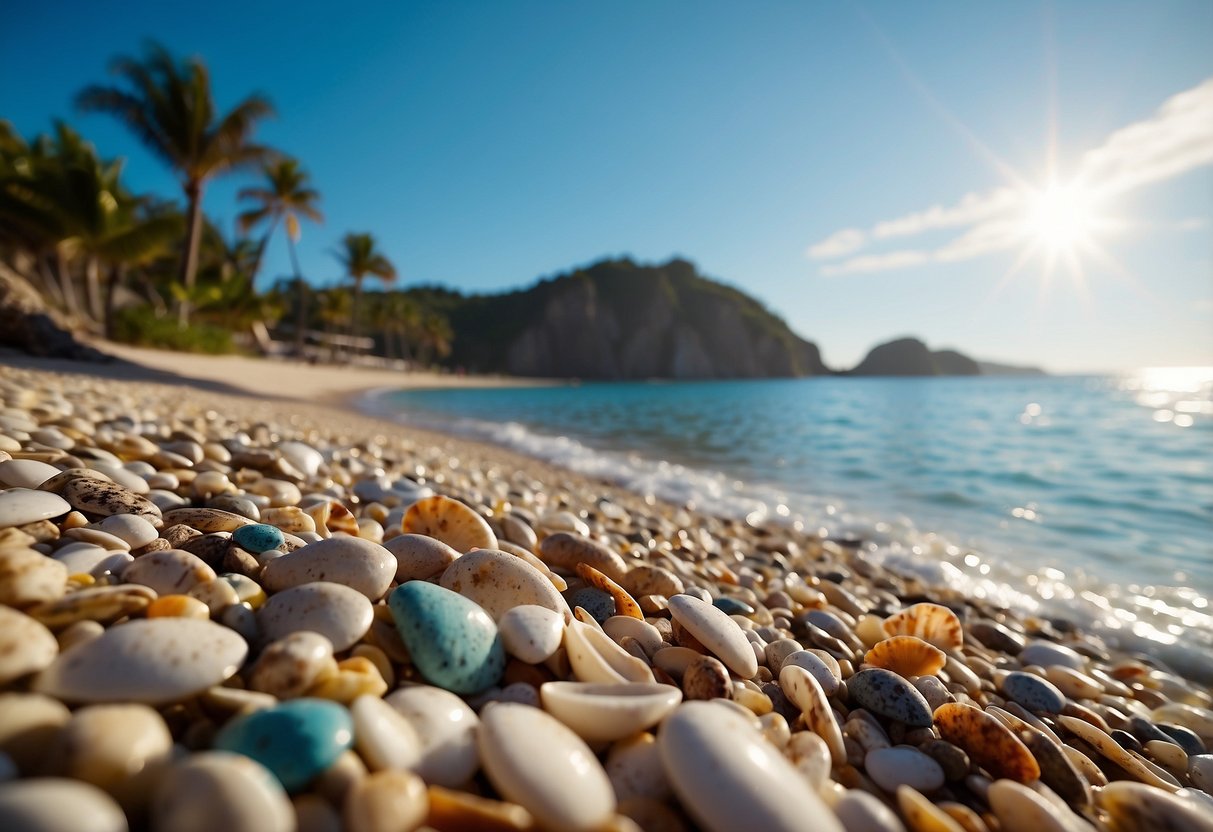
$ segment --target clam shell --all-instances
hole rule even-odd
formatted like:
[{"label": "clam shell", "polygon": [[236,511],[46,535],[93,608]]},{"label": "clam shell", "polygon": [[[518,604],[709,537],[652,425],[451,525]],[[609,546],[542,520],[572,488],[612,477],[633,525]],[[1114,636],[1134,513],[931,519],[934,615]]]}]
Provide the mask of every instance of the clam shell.
[{"label": "clam shell", "polygon": [[925,602],[914,605],[887,618],[883,624],[884,632],[890,636],[905,635],[915,636],[945,651],[959,649],[963,643],[963,632],[960,620],[952,610],[941,605]]},{"label": "clam shell", "polygon": [[891,637],[878,642],[865,656],[864,661],[869,665],[890,670],[904,677],[927,675],[934,675],[944,667],[947,657],[943,651],[920,638],[913,636],[900,635]]},{"label": "clam shell", "polygon": [[675,708],[682,699],[682,692],[677,688],[667,685],[651,683],[605,684],[574,682],[549,682],[540,687],[540,696],[543,708],[586,740],[592,742],[614,741],[646,729],[656,724]]},{"label": "clam shell", "polygon": [[402,522],[402,529],[405,533],[422,534],[440,540],[462,554],[477,548],[497,549],[497,540],[487,521],[467,505],[457,500],[441,495],[434,495],[417,501],[408,508]]}]

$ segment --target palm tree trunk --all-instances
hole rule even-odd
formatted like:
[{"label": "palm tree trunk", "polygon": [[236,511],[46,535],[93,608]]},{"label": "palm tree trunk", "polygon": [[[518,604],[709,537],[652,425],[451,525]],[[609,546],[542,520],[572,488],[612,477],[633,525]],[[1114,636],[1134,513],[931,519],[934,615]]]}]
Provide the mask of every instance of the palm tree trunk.
[{"label": "palm tree trunk", "polygon": [[184,328],[188,325],[190,310],[190,300],[195,283],[202,225],[201,201],[202,193],[201,183],[191,182],[184,187],[188,202],[188,222],[186,232],[185,249],[181,263],[180,282],[185,291],[186,296],[178,306],[178,322],[180,327]]},{"label": "palm tree trunk", "polygon": [[354,290],[352,304],[352,308],[350,332],[352,336],[357,337],[360,331],[360,309],[362,290],[362,277],[358,276],[354,278]]},{"label": "palm tree trunk", "polygon": [[62,249],[57,247],[55,253],[55,267],[61,291],[64,297],[66,312],[73,317],[78,317],[80,310],[71,274],[68,259]]},{"label": "palm tree trunk", "polygon": [[60,309],[65,309],[66,301],[59,286],[56,282],[46,254],[40,254],[35,257],[36,267],[40,283],[46,294],[50,296],[52,303]]},{"label": "palm tree trunk", "polygon": [[297,257],[296,245],[289,232],[287,237],[290,256],[294,273],[296,289],[296,318],[295,349],[296,355],[302,357],[304,352],[304,332],[306,321],[307,287],[302,277]]},{"label": "palm tree trunk", "polygon": [[100,266],[97,257],[90,255],[87,260],[85,269],[86,289],[90,316],[97,322],[103,321],[104,314],[101,296],[100,277]]},{"label": "palm tree trunk", "polygon": [[104,305],[104,315],[103,320],[104,334],[107,339],[113,339],[113,330],[115,305],[117,290],[125,279],[125,267],[115,264],[111,269],[110,279],[106,287]]}]

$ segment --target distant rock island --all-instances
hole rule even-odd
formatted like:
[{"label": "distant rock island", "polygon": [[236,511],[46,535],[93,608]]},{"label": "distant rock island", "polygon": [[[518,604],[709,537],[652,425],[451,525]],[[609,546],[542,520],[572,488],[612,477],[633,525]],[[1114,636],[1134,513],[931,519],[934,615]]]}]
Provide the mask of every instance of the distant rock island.
[{"label": "distant rock island", "polygon": [[817,345],[796,335],[786,323],[754,298],[737,289],[698,274],[693,263],[678,258],[659,265],[640,265],[629,259],[611,259],[540,282],[530,288],[492,295],[467,295],[437,287],[414,288],[407,292],[448,319],[453,333],[452,351],[446,363],[473,371],[524,376],[600,380],[764,378],[830,375],[907,376],[1042,374],[1040,370],[977,361],[954,350],[931,351],[920,339],[905,337],[877,346],[854,369],[837,371],[824,365]]}]

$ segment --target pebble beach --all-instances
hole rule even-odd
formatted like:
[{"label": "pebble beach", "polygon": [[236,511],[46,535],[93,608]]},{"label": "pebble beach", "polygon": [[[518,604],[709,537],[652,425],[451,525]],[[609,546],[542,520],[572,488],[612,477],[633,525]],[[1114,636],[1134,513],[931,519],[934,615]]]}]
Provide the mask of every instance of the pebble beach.
[{"label": "pebble beach", "polygon": [[695,513],[487,445],[371,418],[332,405],[381,380],[257,362],[238,375],[216,358],[213,368],[173,384],[33,362],[0,368],[0,830],[37,831],[408,832],[412,830],[815,830],[819,832],[1055,832],[1213,829],[1213,692],[1143,652],[1124,652],[1065,620],[1035,617],[924,583],[866,560],[862,549],[787,527],[766,527]]}]

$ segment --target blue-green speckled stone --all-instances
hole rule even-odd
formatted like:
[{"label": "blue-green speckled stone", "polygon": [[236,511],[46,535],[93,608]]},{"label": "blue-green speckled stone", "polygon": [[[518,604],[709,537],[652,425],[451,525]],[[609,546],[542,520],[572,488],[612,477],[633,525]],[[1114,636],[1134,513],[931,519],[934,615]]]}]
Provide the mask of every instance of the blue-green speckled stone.
[{"label": "blue-green speckled stone", "polygon": [[586,586],[563,594],[571,609],[581,607],[588,613],[600,624],[616,614],[616,604],[614,598],[608,593],[593,587]]},{"label": "blue-green speckled stone", "polygon": [[437,686],[459,694],[476,694],[497,683],[503,675],[506,658],[495,623],[479,605],[453,591],[422,581],[410,581],[398,587],[389,597],[388,604],[397,628],[416,666],[427,680]]},{"label": "blue-green speckled stone", "polygon": [[277,549],[285,543],[283,532],[273,525],[263,524],[254,524],[237,528],[232,534],[232,540],[243,549],[251,553],[256,554]]},{"label": "blue-green speckled stone", "polygon": [[729,615],[749,615],[755,612],[754,608],[750,605],[737,599],[730,597],[723,596],[716,598],[713,602],[714,606]]},{"label": "blue-green speckled stone", "polygon": [[215,737],[214,748],[246,755],[268,768],[279,780],[288,792],[297,792],[332,765],[343,752],[351,747],[353,740],[353,721],[347,709],[342,705],[326,700],[304,698],[289,701],[232,719]]}]

